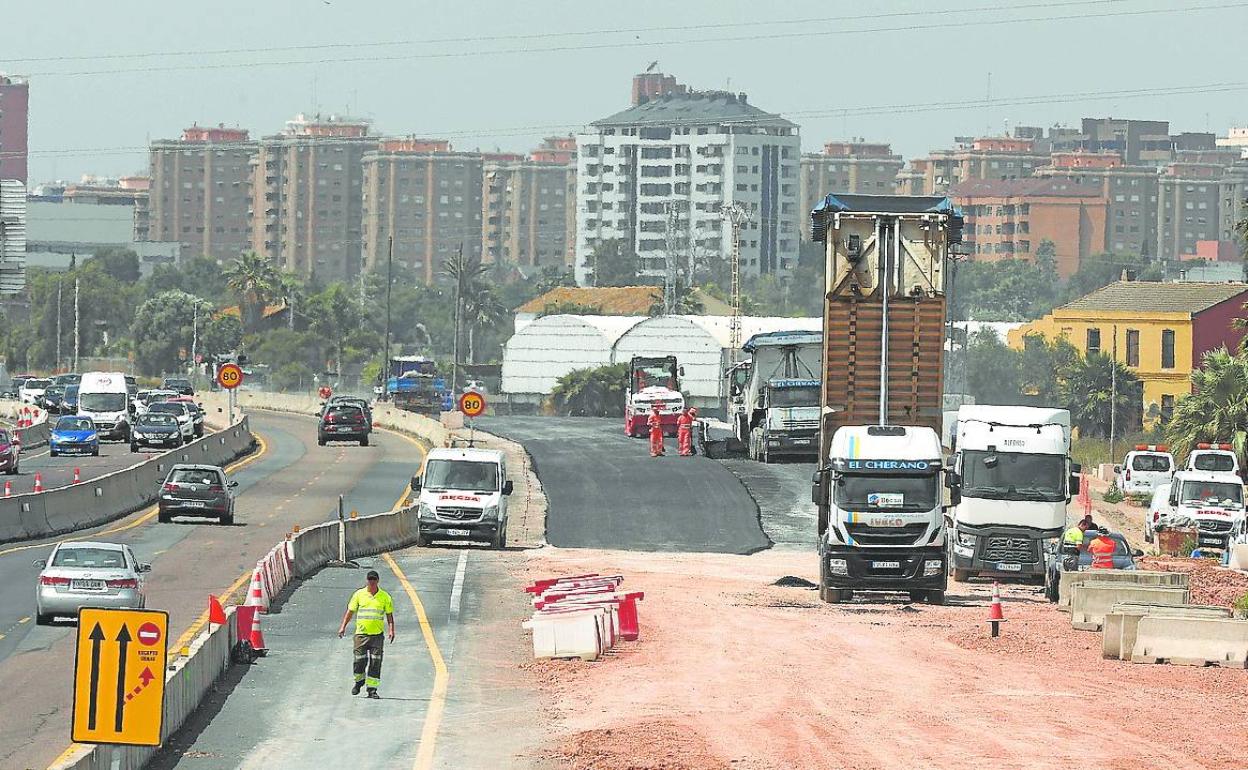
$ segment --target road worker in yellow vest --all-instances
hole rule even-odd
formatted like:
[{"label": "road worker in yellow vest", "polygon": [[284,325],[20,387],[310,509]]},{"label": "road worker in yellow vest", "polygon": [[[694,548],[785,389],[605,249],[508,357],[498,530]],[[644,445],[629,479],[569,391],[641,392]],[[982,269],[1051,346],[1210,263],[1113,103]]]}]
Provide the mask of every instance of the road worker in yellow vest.
[{"label": "road worker in yellow vest", "polygon": [[379,587],[379,575],[374,569],[367,572],[367,584],[352,595],[337,635],[342,638],[352,617],[356,617],[353,651],[353,669],[354,683],[351,693],[357,696],[366,685],[368,699],[380,699],[378,692],[384,646],[383,633],[388,631],[389,642],[395,640],[394,605],[391,596]]}]

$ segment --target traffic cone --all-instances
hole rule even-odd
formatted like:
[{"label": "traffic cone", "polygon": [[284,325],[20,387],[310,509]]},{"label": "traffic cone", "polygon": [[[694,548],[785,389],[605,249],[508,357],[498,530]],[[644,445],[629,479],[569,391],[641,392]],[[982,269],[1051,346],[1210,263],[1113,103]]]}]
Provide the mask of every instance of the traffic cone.
[{"label": "traffic cone", "polygon": [[259,569],[256,569],[253,574],[248,596],[245,605],[263,608],[267,608],[267,601],[264,592],[264,588]]},{"label": "traffic cone", "polygon": [[1000,597],[999,584],[994,582],[988,622],[991,628],[991,637],[995,638],[999,636],[999,624],[1006,621],[1003,615],[1003,609]]},{"label": "traffic cone", "polygon": [[6,480],[4,484],[4,497],[11,497],[12,491],[11,481]]},{"label": "traffic cone", "polygon": [[227,621],[224,610],[220,602],[215,595],[209,595],[209,614],[208,618],[209,624],[219,626],[224,625]]},{"label": "traffic cone", "polygon": [[34,479],[34,486],[33,491],[37,493],[44,491],[43,488],[41,474],[36,472]]},{"label": "traffic cone", "polygon": [[80,469],[75,466],[74,471],[73,479],[72,483],[76,484],[80,482]]},{"label": "traffic cone", "polygon": [[262,657],[266,655],[267,651],[262,634],[260,618],[261,612],[257,611],[253,613],[252,625],[249,638],[251,646],[256,655]]}]

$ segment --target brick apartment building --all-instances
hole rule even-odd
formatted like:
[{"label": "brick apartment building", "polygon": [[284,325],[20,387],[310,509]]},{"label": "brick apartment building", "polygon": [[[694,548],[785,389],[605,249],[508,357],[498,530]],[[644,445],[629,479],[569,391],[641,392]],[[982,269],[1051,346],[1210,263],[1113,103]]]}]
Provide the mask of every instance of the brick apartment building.
[{"label": "brick apartment building", "polygon": [[1007,137],[982,137],[960,140],[957,149],[933,151],[928,157],[912,159],[909,168],[898,174],[896,188],[899,195],[944,195],[958,185],[974,181],[1006,181],[1032,177],[1035,168],[1047,164],[1049,155],[1036,149],[1037,140],[1033,138]]},{"label": "brick apartment building", "polygon": [[29,81],[23,77],[0,73],[0,179],[18,180],[24,183],[28,181]]},{"label": "brick apartment building", "polygon": [[1104,250],[1106,205],[1100,186],[1080,185],[1055,179],[1024,179],[1019,180],[982,180],[959,184],[951,194],[966,216],[964,239],[973,260],[992,261],[1013,258],[1032,260],[1041,241],[1052,240],[1056,247],[1057,273],[1067,278],[1077,270],[1081,259]]},{"label": "brick apartment building", "polygon": [[527,156],[485,156],[484,168],[482,256],[486,263],[506,262],[524,266],[573,265],[573,248],[575,240],[575,204],[576,186],[574,137],[552,137]]},{"label": "brick apartment building", "polygon": [[[802,155],[799,166],[799,198],[804,212],[810,212],[828,193],[869,194],[889,195],[893,193],[897,176],[904,166],[902,156],[893,153],[891,145],[884,143],[871,143],[861,139],[850,141],[837,141],[826,143],[822,153],[807,153]],[[801,228],[803,241],[809,239],[809,228]]]},{"label": "brick apartment building", "polygon": [[1157,220],[1158,173],[1156,167],[1140,165],[1130,166],[1125,164],[1121,156],[1111,151],[1064,151],[1052,153],[1050,164],[1036,169],[1035,176],[1040,179],[1063,180],[1074,185],[1098,187],[1106,203],[1106,239],[1101,250],[1113,254],[1155,256],[1157,252],[1156,234]]}]

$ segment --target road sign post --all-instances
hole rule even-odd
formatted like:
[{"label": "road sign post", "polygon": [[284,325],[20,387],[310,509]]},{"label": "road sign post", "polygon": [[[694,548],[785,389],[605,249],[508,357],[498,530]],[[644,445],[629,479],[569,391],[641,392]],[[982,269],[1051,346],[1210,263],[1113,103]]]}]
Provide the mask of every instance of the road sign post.
[{"label": "road sign post", "polygon": [[465,391],[460,397],[458,406],[461,413],[469,418],[470,435],[469,446],[473,446],[475,438],[475,418],[485,413],[487,405],[487,401],[484,394],[474,391]]},{"label": "road sign post", "polygon": [[240,366],[234,363],[225,363],[218,370],[216,379],[218,384],[228,392],[228,401],[229,423],[233,424],[235,420],[236,390],[244,380],[244,374]]},{"label": "road sign post", "polygon": [[77,743],[160,746],[163,723],[168,636],[168,614],[163,611],[84,608],[79,611],[78,621],[71,740]]}]

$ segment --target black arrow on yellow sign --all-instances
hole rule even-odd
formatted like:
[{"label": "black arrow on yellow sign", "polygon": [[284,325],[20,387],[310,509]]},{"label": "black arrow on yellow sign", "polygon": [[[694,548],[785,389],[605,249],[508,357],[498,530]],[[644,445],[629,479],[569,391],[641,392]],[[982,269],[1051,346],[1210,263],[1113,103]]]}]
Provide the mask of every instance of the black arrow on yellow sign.
[{"label": "black arrow on yellow sign", "polygon": [[105,637],[100,625],[97,621],[89,636],[92,643],[90,680],[89,695],[88,730],[96,730],[96,721],[98,701],[100,646]]},{"label": "black arrow on yellow sign", "polygon": [[116,637],[119,647],[117,673],[115,722],[114,731],[122,734],[123,728],[126,686],[125,681],[127,658],[127,650],[131,637],[127,625],[123,623]]}]

